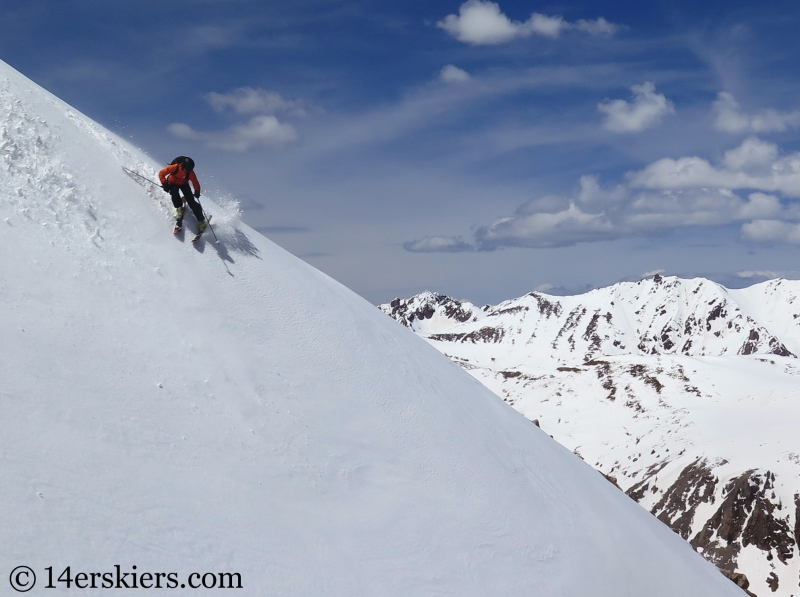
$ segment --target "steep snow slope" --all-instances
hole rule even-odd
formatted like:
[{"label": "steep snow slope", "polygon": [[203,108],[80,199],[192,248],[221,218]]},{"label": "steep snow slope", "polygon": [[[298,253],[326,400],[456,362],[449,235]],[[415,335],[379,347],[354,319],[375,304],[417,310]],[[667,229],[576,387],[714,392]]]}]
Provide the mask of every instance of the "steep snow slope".
[{"label": "steep snow slope", "polygon": [[[414,329],[514,407],[616,482],[721,568],[758,595],[800,595],[800,443],[800,364],[794,354],[800,354],[800,282],[777,280],[740,290],[729,290],[703,279],[656,278],[621,284],[573,297],[555,297],[534,293],[495,306],[478,308],[432,292],[380,307],[400,322]],[[426,322],[437,321],[435,330]]]},{"label": "steep snow slope", "polygon": [[222,244],[191,245],[172,236],[163,192],[139,185],[120,170],[123,164],[153,176],[157,165],[0,62],[0,336],[2,340],[0,415],[5,424],[0,441],[0,529],[0,566],[4,580],[15,566],[30,565],[44,587],[46,566],[57,576],[69,564],[72,573],[138,572],[141,583],[155,584],[145,573],[175,573],[182,584],[193,573],[240,573],[245,595],[532,595],[737,595],[741,592],[673,533],[448,360],[341,285],[275,246],[207,199]]},{"label": "steep snow slope", "polygon": [[769,281],[746,288],[729,291],[739,305],[748,312],[753,314],[772,334],[780,338],[789,350],[796,355],[800,355],[800,282],[778,279]]}]

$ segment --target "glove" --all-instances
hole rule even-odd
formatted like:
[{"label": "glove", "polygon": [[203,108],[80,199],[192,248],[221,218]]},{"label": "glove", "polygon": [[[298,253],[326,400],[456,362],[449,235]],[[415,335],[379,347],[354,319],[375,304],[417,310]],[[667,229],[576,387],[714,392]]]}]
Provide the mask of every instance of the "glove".
[{"label": "glove", "polygon": [[168,182],[164,182],[162,185],[162,189],[166,192],[170,192],[170,188],[171,186]]},{"label": "glove", "polygon": [[201,196],[201,192],[198,190],[197,189],[194,193],[194,196],[196,199],[200,197]]}]

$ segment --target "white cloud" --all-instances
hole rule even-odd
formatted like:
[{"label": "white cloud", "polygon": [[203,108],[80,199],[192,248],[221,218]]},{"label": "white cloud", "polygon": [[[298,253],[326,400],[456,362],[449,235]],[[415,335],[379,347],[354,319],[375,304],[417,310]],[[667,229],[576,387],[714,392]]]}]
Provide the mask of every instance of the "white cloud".
[{"label": "white cloud", "polygon": [[713,106],[713,110],[716,115],[715,128],[720,131],[731,133],[746,133],[781,132],[791,128],[800,127],[800,111],[784,112],[769,109],[763,110],[753,115],[749,115],[742,112],[738,103],[733,95],[727,92],[720,92]]},{"label": "white cloud", "polygon": [[598,104],[597,109],[606,115],[604,126],[607,130],[618,133],[631,133],[638,132],[656,125],[664,116],[675,112],[674,104],[662,94],[656,93],[654,82],[645,82],[644,84],[631,87],[634,97],[632,103],[619,99],[606,101]]},{"label": "white cloud", "polygon": [[750,124],[749,118],[739,112],[739,105],[732,94],[725,92],[720,92],[716,100],[713,105],[713,109],[716,114],[715,129],[726,132],[735,132],[748,131]]},{"label": "white cloud", "polygon": [[[478,228],[475,234],[475,240],[479,250],[491,250],[504,246],[527,247],[554,247],[643,235],[684,227],[701,226],[719,226],[760,218],[800,218],[800,211],[792,206],[784,206],[777,197],[755,192],[745,200],[731,191],[710,189],[670,190],[634,193],[628,188],[621,197],[619,186],[610,191],[602,191],[617,197],[615,205],[607,204],[604,210],[593,213],[572,203],[565,209],[555,212],[550,201],[525,203],[513,216],[498,219],[490,225]],[[533,211],[538,204],[540,211]]]},{"label": "white cloud", "polygon": [[253,148],[262,147],[279,147],[297,140],[298,136],[295,130],[291,125],[279,122],[275,116],[269,115],[254,116],[249,122],[242,124],[237,124],[223,131],[208,132],[196,131],[188,125],[181,123],[174,123],[167,126],[168,131],[178,138],[202,142],[207,147],[229,151],[243,152]]},{"label": "white cloud", "polygon": [[625,224],[629,231],[637,233],[684,226],[715,226],[729,223],[736,218],[743,204],[743,200],[730,191],[713,189],[692,189],[680,191],[648,192],[633,195],[630,201],[619,214],[618,218],[620,222]]},{"label": "white cloud", "polygon": [[481,250],[492,250],[501,246],[534,247],[538,248],[567,246],[580,242],[606,240],[619,237],[621,233],[604,214],[589,214],[582,211],[572,203],[567,209],[554,213],[523,213],[510,217],[498,219],[490,225],[478,228],[475,234],[476,242]]},{"label": "white cloud", "polygon": [[796,272],[784,272],[764,270],[744,270],[734,274],[740,278],[751,278],[762,277],[768,279],[778,278],[795,279]]},{"label": "white cloud", "polygon": [[527,22],[520,24],[519,31],[519,35],[524,36],[534,34],[552,38],[558,38],[562,31],[569,29],[572,26],[559,15],[553,16],[549,16],[537,13],[533,13]]},{"label": "white cloud", "polygon": [[742,235],[745,240],[762,243],[771,243],[800,244],[800,224],[786,222],[778,220],[755,220],[742,226]]},{"label": "white cloud", "polygon": [[[644,236],[686,227],[713,227],[740,224],[743,239],[753,242],[800,244],[800,202],[791,199],[800,197],[800,153],[782,156],[777,146],[752,137],[727,152],[717,166],[700,157],[665,158],[652,163],[640,171],[627,174],[627,182],[602,188],[596,176],[583,175],[572,196],[546,195],[527,201],[511,215],[475,229],[474,244],[477,250],[492,250],[503,247],[556,247],[629,237]],[[747,195],[736,194],[746,189]]]},{"label": "white cloud", "polygon": [[302,100],[286,100],[278,93],[261,89],[254,89],[249,87],[235,88],[228,93],[223,94],[215,92],[208,93],[204,96],[215,111],[220,112],[230,109],[239,114],[274,114],[282,112],[295,116],[305,116],[307,108]]},{"label": "white cloud", "polygon": [[658,275],[664,274],[666,270],[662,268],[663,269],[658,269],[643,273],[640,278],[649,278]]},{"label": "white cloud", "polygon": [[435,236],[427,236],[421,239],[404,243],[405,250],[412,252],[430,253],[437,252],[462,252],[473,251],[474,247],[465,242],[459,237]]},{"label": "white cloud", "polygon": [[576,22],[574,27],[578,30],[586,32],[592,35],[600,35],[611,36],[615,34],[620,30],[620,26],[607,21],[605,18],[601,17],[593,21],[581,19]]},{"label": "white cloud", "polygon": [[488,45],[505,43],[521,35],[522,24],[513,22],[501,12],[498,4],[479,0],[469,0],[460,7],[458,16],[452,14],[436,24],[460,41],[476,45]]},{"label": "white cloud", "polygon": [[666,158],[654,162],[641,171],[628,173],[629,184],[633,187],[653,189],[684,189],[709,187],[733,190],[740,189],[749,189],[767,192],[777,192],[786,197],[800,197],[800,152],[780,157],[778,147],[755,138],[748,138],[739,147],[726,152],[722,166],[717,168],[707,160],[698,157]]},{"label": "white cloud", "polygon": [[724,157],[724,163],[729,169],[734,170],[746,169],[754,167],[761,167],[774,163],[778,157],[778,149],[777,145],[763,141],[755,137],[750,137],[743,142],[740,147],[725,152]]},{"label": "white cloud", "polygon": [[568,210],[571,203],[570,199],[556,195],[548,195],[531,200],[520,206],[515,213],[516,216],[524,216],[543,213],[554,214]]},{"label": "white cloud", "polygon": [[460,83],[469,81],[471,77],[468,72],[451,64],[447,64],[440,72],[439,78],[443,81],[449,83]]},{"label": "white cloud", "polygon": [[602,189],[596,176],[588,175],[580,176],[579,184],[580,188],[578,195],[578,202],[584,209],[594,212],[616,207],[626,200],[628,192],[624,185],[618,185],[611,189]]},{"label": "white cloud", "polygon": [[207,147],[229,151],[241,152],[260,147],[278,147],[294,142],[299,138],[297,132],[291,124],[281,122],[274,114],[283,113],[288,116],[306,116],[308,108],[303,100],[287,100],[275,92],[247,87],[233,89],[227,93],[210,92],[204,96],[214,110],[221,113],[230,110],[241,115],[256,115],[248,121],[237,123],[222,131],[199,131],[184,123],[172,123],[166,129],[178,138],[201,142]]},{"label": "white cloud", "polygon": [[761,193],[751,193],[746,203],[742,205],[739,211],[738,219],[749,220],[776,217],[780,216],[784,210],[778,197]]},{"label": "white cloud", "polygon": [[717,169],[706,160],[698,157],[683,157],[678,159],[664,158],[650,164],[641,171],[627,174],[631,186],[652,189],[680,189],[710,187],[733,188],[755,188],[752,177],[742,172],[723,170]]},{"label": "white cloud", "polygon": [[450,14],[436,24],[460,41],[466,43],[476,45],[494,45],[508,42],[514,39],[535,35],[556,38],[564,31],[574,29],[594,35],[614,35],[621,27],[601,18],[593,21],[581,20],[573,24],[566,21],[560,16],[551,16],[535,13],[525,22],[513,21],[504,14],[497,3],[486,0],[469,0],[460,6],[458,15]]}]

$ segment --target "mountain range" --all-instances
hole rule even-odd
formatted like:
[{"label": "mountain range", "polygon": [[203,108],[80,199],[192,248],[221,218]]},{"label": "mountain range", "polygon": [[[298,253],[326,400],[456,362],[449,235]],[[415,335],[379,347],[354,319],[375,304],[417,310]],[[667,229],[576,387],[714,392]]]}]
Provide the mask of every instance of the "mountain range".
[{"label": "mountain range", "polygon": [[558,297],[536,292],[493,306],[481,306],[429,292],[379,306],[381,310],[418,334],[521,413],[608,478],[692,545],[694,549],[753,595],[800,595],[800,356],[800,282],[777,279],[734,291],[707,280],[656,276],[649,279],[618,284],[576,296]]}]

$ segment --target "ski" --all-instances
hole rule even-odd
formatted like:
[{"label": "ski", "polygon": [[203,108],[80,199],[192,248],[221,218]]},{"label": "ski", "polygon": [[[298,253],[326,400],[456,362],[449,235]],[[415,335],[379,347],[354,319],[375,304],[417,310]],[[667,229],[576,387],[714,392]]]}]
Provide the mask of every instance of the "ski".
[{"label": "ski", "polygon": [[206,220],[207,224],[206,228],[200,231],[196,234],[192,240],[192,244],[196,242],[201,238],[207,228],[208,229],[210,226],[210,221],[212,217],[211,215],[207,215]]}]

